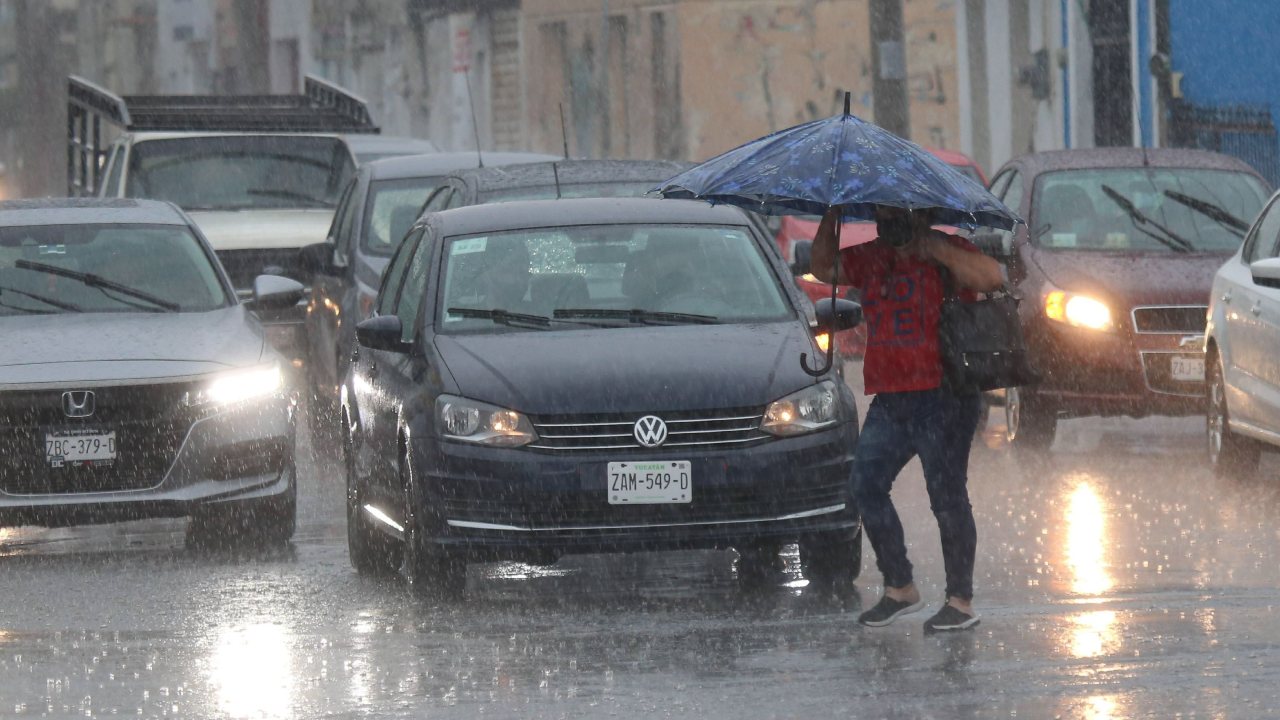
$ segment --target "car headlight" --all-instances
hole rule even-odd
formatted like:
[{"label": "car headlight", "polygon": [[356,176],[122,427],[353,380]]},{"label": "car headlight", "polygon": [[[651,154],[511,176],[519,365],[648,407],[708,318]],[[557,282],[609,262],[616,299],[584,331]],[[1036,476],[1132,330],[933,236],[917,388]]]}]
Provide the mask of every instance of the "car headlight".
[{"label": "car headlight", "polygon": [[1047,292],[1044,298],[1044,311],[1047,318],[1072,326],[1096,330],[1111,330],[1114,326],[1111,311],[1105,303],[1090,296],[1057,290]]},{"label": "car headlight", "polygon": [[529,419],[519,412],[456,396],[440,395],[436,402],[436,415],[441,434],[448,439],[502,447],[519,447],[530,443],[538,438]]},{"label": "car headlight", "polygon": [[186,396],[187,404],[194,406],[213,404],[227,406],[272,395],[279,392],[284,384],[283,376],[278,365],[274,364],[231,372],[218,376],[204,387]]},{"label": "car headlight", "polygon": [[815,431],[836,424],[838,417],[838,397],[834,382],[825,381],[819,384],[803,389],[773,402],[767,407],[761,425],[762,431],[779,436],[792,436]]}]

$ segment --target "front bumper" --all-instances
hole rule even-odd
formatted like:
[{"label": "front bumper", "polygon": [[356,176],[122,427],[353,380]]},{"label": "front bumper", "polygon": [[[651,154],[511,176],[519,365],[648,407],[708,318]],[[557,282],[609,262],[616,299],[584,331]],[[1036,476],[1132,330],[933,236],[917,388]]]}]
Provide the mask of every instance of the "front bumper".
[{"label": "front bumper", "polygon": [[[113,481],[129,488],[87,492],[83,490],[94,483],[95,468],[74,469],[76,481],[60,485],[55,474],[37,483],[10,477],[0,489],[0,525],[31,525],[60,526],[191,515],[196,509],[213,504],[270,502],[282,500],[297,487],[294,466],[295,402],[282,395],[202,417],[191,423],[177,446],[162,458],[149,458],[149,463],[112,465]],[[33,467],[12,452],[0,459],[0,472]],[[0,432],[16,436],[23,429],[0,427]],[[43,462],[43,447],[29,448]],[[133,439],[121,432],[119,441],[123,444]]]},{"label": "front bumper", "polygon": [[[430,537],[436,544],[464,549],[471,557],[505,558],[532,552],[572,553],[730,547],[751,540],[791,541],[809,533],[856,533],[861,521],[851,499],[850,477],[857,425],[848,423],[817,433],[726,450],[604,451],[562,454],[418,441],[411,457],[416,477],[425,477],[423,503]],[[608,462],[690,460],[693,486],[691,503],[646,505],[609,505],[606,494]]]},{"label": "front bumper", "polygon": [[1189,415],[1203,412],[1204,381],[1175,380],[1171,373],[1172,358],[1204,359],[1202,344],[1185,344],[1192,335],[1139,333],[1126,329],[1115,332],[1101,332],[1038,319],[1026,328],[1026,339],[1034,367],[1043,375],[1043,382],[1031,389],[1038,401],[1068,416],[1125,415],[1140,417],[1151,415]]}]

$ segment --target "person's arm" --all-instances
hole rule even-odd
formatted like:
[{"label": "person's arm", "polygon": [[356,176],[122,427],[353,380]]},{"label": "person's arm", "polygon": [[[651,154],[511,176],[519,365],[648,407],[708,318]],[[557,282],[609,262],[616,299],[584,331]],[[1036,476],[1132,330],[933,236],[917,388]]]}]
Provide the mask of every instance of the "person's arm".
[{"label": "person's arm", "polygon": [[833,206],[823,216],[811,247],[810,268],[815,277],[820,281],[831,284],[849,284],[849,280],[846,276],[843,269],[836,237],[836,228],[841,216],[839,206]]},{"label": "person's arm", "polygon": [[960,286],[976,292],[985,293],[997,290],[1004,285],[1004,276],[999,262],[983,253],[969,249],[948,241],[946,233],[931,233],[924,245],[924,249],[934,260],[947,268]]}]

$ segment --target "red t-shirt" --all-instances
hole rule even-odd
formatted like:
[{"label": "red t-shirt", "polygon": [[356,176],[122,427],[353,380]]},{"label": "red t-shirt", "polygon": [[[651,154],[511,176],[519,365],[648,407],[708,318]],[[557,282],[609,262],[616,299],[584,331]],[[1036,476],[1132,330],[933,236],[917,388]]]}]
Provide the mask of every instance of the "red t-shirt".
[{"label": "red t-shirt", "polygon": [[[943,286],[938,267],[932,262],[912,256],[904,257],[886,243],[878,240],[844,249],[841,258],[845,275],[860,291],[867,337],[863,371],[866,394],[928,390],[940,387],[943,376],[940,353],[938,328],[943,297]],[[976,246],[961,237],[947,234],[947,240],[955,246],[977,252]],[[961,291],[961,298],[972,299],[973,293]]]}]

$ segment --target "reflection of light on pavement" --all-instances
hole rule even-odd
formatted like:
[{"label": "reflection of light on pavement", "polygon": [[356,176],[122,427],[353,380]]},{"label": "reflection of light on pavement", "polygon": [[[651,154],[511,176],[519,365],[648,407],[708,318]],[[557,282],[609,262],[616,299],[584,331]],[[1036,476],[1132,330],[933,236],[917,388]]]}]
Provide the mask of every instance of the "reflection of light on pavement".
[{"label": "reflection of light on pavement", "polygon": [[1081,482],[1069,495],[1067,513],[1066,562],[1072,573],[1072,592],[1094,596],[1111,589],[1112,580],[1105,568],[1106,528],[1103,502],[1089,482]]},{"label": "reflection of light on pavement", "polygon": [[210,669],[210,677],[217,690],[220,710],[232,718],[271,718],[292,716],[291,700],[293,677],[292,658],[285,629],[277,625],[263,623],[236,628],[227,628],[222,631],[215,647]]},{"label": "reflection of light on pavement", "polygon": [[1105,654],[1115,645],[1117,638],[1115,626],[1116,616],[1115,611],[1095,611],[1083,613],[1072,618],[1074,625],[1071,637],[1071,655],[1076,658],[1093,658]]},{"label": "reflection of light on pavement", "polygon": [[1086,720],[1111,720],[1119,716],[1117,703],[1114,698],[1105,696],[1095,696],[1087,699],[1082,717]]}]

